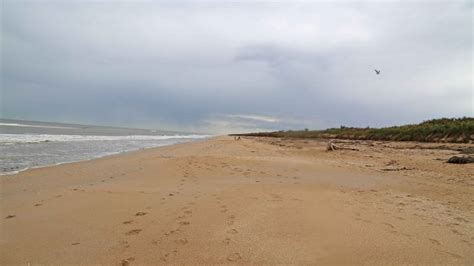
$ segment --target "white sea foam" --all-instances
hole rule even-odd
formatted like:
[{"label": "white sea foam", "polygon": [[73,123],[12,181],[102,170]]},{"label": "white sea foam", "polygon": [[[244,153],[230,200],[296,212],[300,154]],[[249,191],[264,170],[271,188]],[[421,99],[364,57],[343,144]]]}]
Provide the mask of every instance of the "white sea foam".
[{"label": "white sea foam", "polygon": [[[94,155],[87,159],[72,160],[68,160],[59,162],[29,167],[19,168],[14,169],[16,170],[10,169],[10,171],[0,171],[0,176],[7,175],[14,175],[27,170],[32,169],[41,168],[50,166],[54,166],[82,161],[86,161],[108,156],[119,154],[124,152],[116,151],[118,152],[108,152],[97,154]],[[128,152],[132,151],[134,150],[130,150]]]},{"label": "white sea foam", "polygon": [[162,136],[150,135],[139,135],[117,136],[104,136],[82,135],[64,135],[42,134],[0,134],[0,145],[8,145],[22,143],[30,143],[53,142],[66,142],[89,141],[110,141],[125,140],[129,141],[138,140],[162,140],[185,139],[200,139],[210,137],[207,135],[166,135]]},{"label": "white sea foam", "polygon": [[54,126],[38,125],[21,124],[15,123],[0,123],[0,126],[17,127],[29,127],[46,128],[63,129],[77,129],[73,127],[58,126]]},{"label": "white sea foam", "polygon": [[138,150],[169,145],[206,138],[211,136],[205,135],[166,135],[162,136],[152,135],[131,135],[123,136],[65,135],[43,134],[0,134],[0,175],[11,175],[28,169],[66,163],[93,159],[109,155]]},{"label": "white sea foam", "polygon": [[88,160],[114,154],[169,145],[207,138],[210,135],[184,134],[153,130],[89,126],[52,123],[42,125],[40,122],[30,124],[23,121],[0,121],[0,175],[13,174],[29,169],[72,162]]}]

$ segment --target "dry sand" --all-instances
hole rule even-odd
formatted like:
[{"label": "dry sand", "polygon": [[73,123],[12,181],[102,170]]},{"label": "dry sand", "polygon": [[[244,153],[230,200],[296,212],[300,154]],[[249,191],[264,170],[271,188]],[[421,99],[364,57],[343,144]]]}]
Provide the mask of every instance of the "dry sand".
[{"label": "dry sand", "polygon": [[474,265],[474,165],[451,165],[443,162],[457,152],[449,149],[468,145],[447,145],[383,142],[352,142],[343,144],[360,149],[325,152],[326,142],[320,141],[245,138],[235,142],[232,137],[221,137],[204,141],[182,144],[82,162],[29,170],[18,175],[1,177],[1,224],[0,265],[33,264],[96,264],[119,265],[174,263],[194,264],[198,263],[289,264],[439,264]]}]

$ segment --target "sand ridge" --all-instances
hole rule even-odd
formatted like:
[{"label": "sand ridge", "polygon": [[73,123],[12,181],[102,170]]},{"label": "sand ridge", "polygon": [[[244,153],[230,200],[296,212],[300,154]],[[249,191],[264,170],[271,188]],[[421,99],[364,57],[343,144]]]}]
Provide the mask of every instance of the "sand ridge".
[{"label": "sand ridge", "polygon": [[51,264],[112,264],[116,265],[184,263],[301,264],[474,264],[474,213],[472,165],[446,165],[440,160],[456,152],[448,149],[412,149],[409,143],[374,142],[346,143],[358,147],[359,151],[325,152],[325,141],[244,138],[235,142],[232,137],[218,137],[213,139],[147,150],[89,161],[36,169],[1,178],[1,265],[10,265],[30,263]]}]

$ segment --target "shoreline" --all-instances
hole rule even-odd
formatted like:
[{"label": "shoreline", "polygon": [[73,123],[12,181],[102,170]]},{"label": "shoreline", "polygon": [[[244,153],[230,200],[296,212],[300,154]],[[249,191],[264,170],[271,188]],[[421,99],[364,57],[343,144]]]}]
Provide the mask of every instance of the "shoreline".
[{"label": "shoreline", "polygon": [[273,139],[244,137],[238,142],[225,135],[201,140],[116,154],[91,160],[31,169],[0,179],[1,224],[0,264],[118,264],[122,265],[145,264],[217,264],[229,263],[260,264],[382,264],[469,264],[474,262],[471,252],[474,245],[474,204],[472,200],[474,179],[468,174],[474,172],[474,165],[448,165],[439,161],[457,152],[452,150],[426,149],[411,149],[406,143],[386,142],[348,142],[347,145],[357,145],[358,151],[346,150],[326,152],[326,141]]},{"label": "shoreline", "polygon": [[159,146],[148,147],[125,151],[121,151],[109,153],[102,155],[97,155],[97,157],[93,157],[91,158],[74,161],[70,161],[60,162],[53,164],[43,165],[39,166],[29,167],[23,169],[10,172],[0,172],[0,178],[14,176],[18,174],[29,170],[43,168],[48,167],[52,167],[67,164],[84,162],[88,161],[95,160],[111,156],[115,156],[126,155],[130,153],[139,152],[144,150],[153,149],[181,144],[190,142],[201,141],[208,139],[214,138],[219,136],[212,136],[210,137],[198,138],[194,140],[189,141],[185,141],[171,144],[166,144]]}]

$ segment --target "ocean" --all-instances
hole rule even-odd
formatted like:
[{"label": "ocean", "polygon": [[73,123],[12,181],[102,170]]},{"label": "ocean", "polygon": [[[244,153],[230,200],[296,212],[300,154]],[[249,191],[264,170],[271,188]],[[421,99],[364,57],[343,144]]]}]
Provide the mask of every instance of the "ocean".
[{"label": "ocean", "polygon": [[155,130],[94,126],[47,122],[25,121],[6,119],[0,119],[0,175],[13,174],[31,168],[92,159],[114,154],[149,148],[169,145],[206,138],[209,135],[189,134],[176,132]]}]

